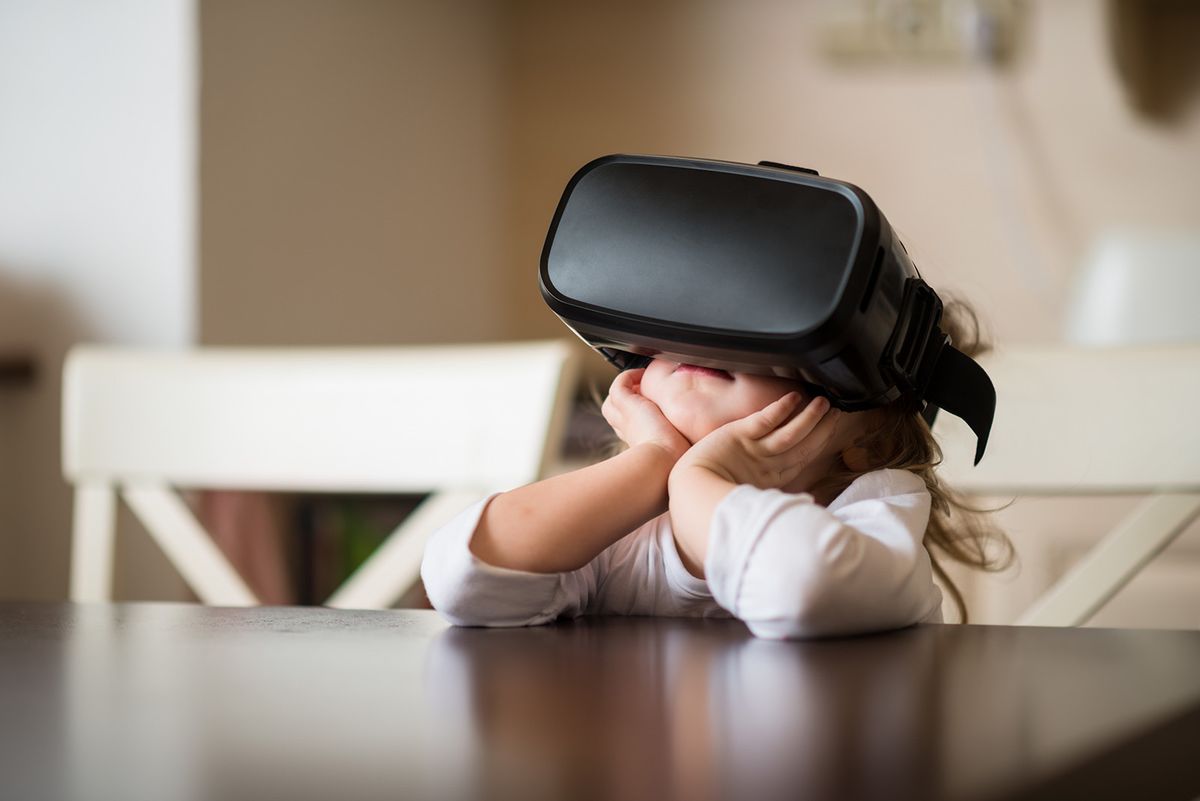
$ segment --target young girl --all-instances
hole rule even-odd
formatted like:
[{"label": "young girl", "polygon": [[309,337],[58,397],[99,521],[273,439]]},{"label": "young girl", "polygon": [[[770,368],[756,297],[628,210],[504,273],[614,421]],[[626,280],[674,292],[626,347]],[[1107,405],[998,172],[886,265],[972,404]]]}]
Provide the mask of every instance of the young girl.
[{"label": "young girl", "polygon": [[[480,500],[433,534],[426,547],[420,572],[431,604],[456,625],[523,626],[587,614],[738,617],[759,637],[780,638],[846,635],[942,621],[942,596],[934,575],[950,590],[963,621],[967,614],[960,594],[932,555],[932,550],[979,569],[1001,569],[1011,558],[1011,544],[938,480],[939,449],[922,417],[908,404],[894,404],[853,414],[830,409],[826,398],[809,396],[800,382],[784,378],[709,370],[656,358],[645,368],[619,373],[601,410],[626,449],[599,463]],[[977,319],[964,303],[952,301],[946,303],[941,324],[959,350],[973,357],[981,351]],[[1004,558],[990,559],[985,544],[994,537]]]}]

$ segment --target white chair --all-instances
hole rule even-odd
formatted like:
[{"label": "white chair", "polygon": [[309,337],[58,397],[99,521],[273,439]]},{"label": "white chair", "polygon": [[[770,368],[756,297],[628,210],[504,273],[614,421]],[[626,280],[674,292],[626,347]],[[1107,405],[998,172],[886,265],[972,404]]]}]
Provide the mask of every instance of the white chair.
[{"label": "white chair", "polygon": [[326,603],[341,608],[387,608],[417,581],[423,545],[429,533],[469,504],[492,491],[512,488],[542,478],[556,457],[574,389],[578,360],[569,342],[557,340],[519,343],[378,348],[275,349],[205,348],[181,352],[82,345],[71,350],[64,365],[63,472],[75,491],[70,597],[74,601],[110,600],[116,499],[123,498],[203,602],[216,605],[255,605],[257,600],[172,488],[205,488],[382,493],[432,493]]},{"label": "white chair", "polygon": [[946,459],[939,470],[952,486],[982,496],[1137,494],[1149,496],[1016,622],[1025,625],[1081,625],[1095,613],[1200,514],[1200,425],[1196,412],[1200,389],[1200,345],[1106,347],[1050,346],[1001,349],[979,358],[998,391],[996,416],[987,451],[979,466],[971,466],[975,437],[959,418],[939,413],[934,429]]}]

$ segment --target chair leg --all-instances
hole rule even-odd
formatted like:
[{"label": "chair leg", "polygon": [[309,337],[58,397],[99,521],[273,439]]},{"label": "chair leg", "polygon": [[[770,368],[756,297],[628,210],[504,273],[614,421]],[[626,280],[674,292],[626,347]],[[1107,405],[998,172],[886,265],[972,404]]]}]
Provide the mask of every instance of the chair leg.
[{"label": "chair leg", "polygon": [[70,576],[69,597],[72,602],[106,602],[112,600],[113,555],[115,540],[115,491],[108,484],[81,482],[75,488]]},{"label": "chair leg", "polygon": [[147,482],[126,486],[121,494],[172,563],[205,604],[227,606],[254,606],[259,601],[243,580],[232,567],[177,494],[165,485]]},{"label": "chair leg", "polygon": [[330,596],[325,605],[338,608],[359,609],[389,609],[419,578],[424,546],[431,533],[472,503],[485,496],[480,491],[444,491],[428,497],[408,516],[364,563]]},{"label": "chair leg", "polygon": [[1018,619],[1017,625],[1052,626],[1075,626],[1084,624],[1094,615],[1154,557],[1171,543],[1200,513],[1200,494],[1158,494],[1144,501]]}]

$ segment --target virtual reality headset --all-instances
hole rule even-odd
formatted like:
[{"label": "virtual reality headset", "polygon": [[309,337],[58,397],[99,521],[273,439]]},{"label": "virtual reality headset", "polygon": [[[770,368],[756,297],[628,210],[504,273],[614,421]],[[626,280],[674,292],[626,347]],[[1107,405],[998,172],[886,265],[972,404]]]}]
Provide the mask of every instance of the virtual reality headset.
[{"label": "virtual reality headset", "polygon": [[572,331],[620,370],[644,366],[656,356],[683,363],[795,379],[842,410],[857,411],[894,403],[908,404],[931,425],[939,407],[963,419],[977,435],[976,465],[983,455],[994,415],[995,389],[983,368],[955,347],[941,327],[942,301],[922,278],[881,211],[861,188],[805,169],[772,162],[750,164],[661,156],[609,155],[586,164],[569,181],[551,223],[540,261],[540,289],[547,304]]}]

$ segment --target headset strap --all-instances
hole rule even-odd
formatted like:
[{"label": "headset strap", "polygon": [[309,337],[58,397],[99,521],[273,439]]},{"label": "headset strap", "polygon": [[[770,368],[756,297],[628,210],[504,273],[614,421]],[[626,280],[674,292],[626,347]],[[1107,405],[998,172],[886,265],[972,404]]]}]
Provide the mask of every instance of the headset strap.
[{"label": "headset strap", "polygon": [[980,365],[970,357],[950,345],[946,345],[941,350],[924,393],[927,405],[922,414],[930,414],[926,419],[931,425],[938,406],[964,420],[978,438],[974,464],[978,464],[983,455],[993,422],[996,403],[996,393],[990,378]]}]

